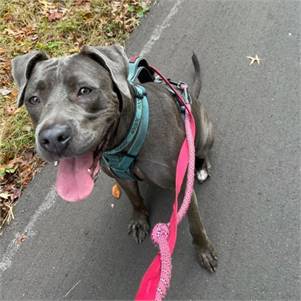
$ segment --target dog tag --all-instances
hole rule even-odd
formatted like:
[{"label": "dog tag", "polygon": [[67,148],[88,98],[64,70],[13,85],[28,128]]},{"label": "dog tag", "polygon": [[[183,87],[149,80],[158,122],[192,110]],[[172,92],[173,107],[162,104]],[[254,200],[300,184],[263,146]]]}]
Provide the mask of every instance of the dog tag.
[{"label": "dog tag", "polygon": [[119,200],[117,199],[120,199],[121,195],[121,189],[120,187],[117,183],[113,185],[112,188],[112,195],[115,199]]}]

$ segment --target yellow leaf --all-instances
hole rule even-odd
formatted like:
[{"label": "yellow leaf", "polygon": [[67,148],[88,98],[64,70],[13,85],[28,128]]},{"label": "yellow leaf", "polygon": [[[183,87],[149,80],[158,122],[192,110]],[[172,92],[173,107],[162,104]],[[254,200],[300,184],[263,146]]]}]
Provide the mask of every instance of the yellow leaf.
[{"label": "yellow leaf", "polygon": [[121,195],[121,189],[120,187],[117,183],[113,185],[112,190],[112,196],[116,199],[120,199]]}]

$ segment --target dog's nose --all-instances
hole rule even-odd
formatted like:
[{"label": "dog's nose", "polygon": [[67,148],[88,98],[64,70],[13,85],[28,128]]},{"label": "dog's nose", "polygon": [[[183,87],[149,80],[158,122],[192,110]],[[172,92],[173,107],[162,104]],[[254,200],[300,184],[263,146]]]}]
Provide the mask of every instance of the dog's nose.
[{"label": "dog's nose", "polygon": [[71,138],[71,129],[68,125],[56,124],[51,127],[46,128],[40,131],[38,139],[41,146],[46,150],[52,153],[56,154],[61,155],[63,152],[67,147]]}]

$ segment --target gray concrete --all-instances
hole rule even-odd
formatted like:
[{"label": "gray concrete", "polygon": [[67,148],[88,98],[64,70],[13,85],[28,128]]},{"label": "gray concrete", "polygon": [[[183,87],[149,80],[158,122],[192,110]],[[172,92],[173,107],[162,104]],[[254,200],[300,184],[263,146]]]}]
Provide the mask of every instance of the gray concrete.
[{"label": "gray concrete", "polygon": [[[300,1],[169,1],[165,0],[155,5],[138,30],[132,35],[128,45],[128,54],[143,49],[155,29],[160,32],[158,25],[163,23],[175,3],[179,3],[178,10],[163,27],[160,38],[153,43],[147,56],[150,61],[171,77],[177,79],[191,79],[192,73],[191,54],[193,49],[200,58],[203,81],[201,97],[216,126],[216,143],[212,152],[213,176],[208,182],[197,188],[199,202],[209,235],[215,244],[219,254],[219,266],[216,274],[210,275],[196,264],[188,232],[186,221],[180,226],[178,242],[173,260],[173,277],[168,299],[231,299],[300,300],[300,286],[298,282],[300,271],[300,186],[299,160],[300,154],[300,87],[297,82],[300,77],[298,44],[300,40]],[[124,195],[118,202],[111,198],[111,180],[102,175],[91,198],[83,203],[71,204],[56,199],[52,207],[45,211],[33,221],[34,212],[42,204],[55,179],[55,167],[47,166],[34,180],[25,192],[16,210],[16,221],[5,232],[1,239],[1,245],[7,269],[2,274],[2,286],[1,297],[7,299],[132,299],[138,286],[139,280],[156,251],[149,240],[138,246],[127,235],[127,225],[130,207]],[[171,197],[156,188],[144,186],[143,191],[149,205],[153,211],[152,224],[169,216]],[[9,244],[18,232],[22,233],[28,222],[32,226],[28,239],[17,248]],[[249,66],[247,56],[257,54],[263,59],[262,64]]]}]

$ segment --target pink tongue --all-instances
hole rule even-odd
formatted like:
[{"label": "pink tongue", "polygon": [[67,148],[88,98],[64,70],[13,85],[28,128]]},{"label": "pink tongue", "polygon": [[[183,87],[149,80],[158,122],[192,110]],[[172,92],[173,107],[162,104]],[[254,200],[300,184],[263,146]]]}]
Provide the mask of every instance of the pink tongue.
[{"label": "pink tongue", "polygon": [[94,182],[88,170],[92,166],[93,162],[93,152],[90,152],[78,157],[62,159],[59,163],[57,175],[56,186],[56,190],[60,197],[67,201],[74,202],[82,200],[86,198],[90,195],[92,191],[94,186]]}]

